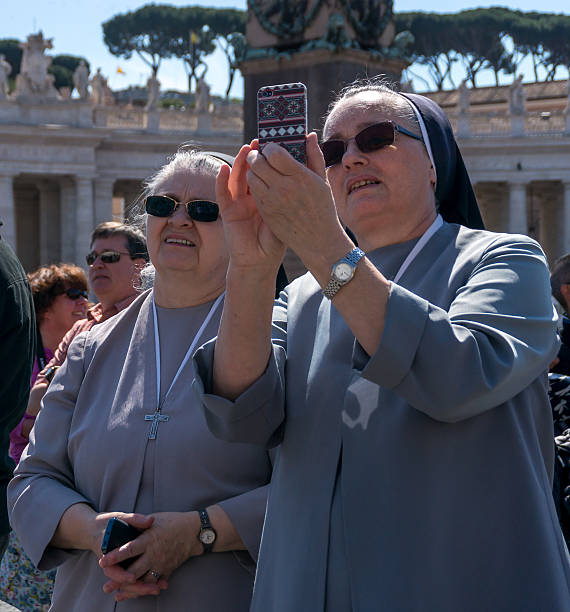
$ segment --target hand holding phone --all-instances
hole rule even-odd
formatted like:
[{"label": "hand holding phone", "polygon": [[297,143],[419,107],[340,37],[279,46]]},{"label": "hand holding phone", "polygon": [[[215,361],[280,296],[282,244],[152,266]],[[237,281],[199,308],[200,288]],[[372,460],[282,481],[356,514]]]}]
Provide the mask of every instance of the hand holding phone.
[{"label": "hand holding phone", "polygon": [[302,83],[283,84],[267,86],[259,89],[257,95],[258,125],[258,136],[261,152],[266,143],[274,142],[282,146],[300,163],[306,164],[307,105],[307,93],[306,86]]},{"label": "hand holding phone", "polygon": [[[125,521],[117,517],[109,518],[103,537],[101,547],[103,554],[106,554],[119,547],[137,538],[142,532],[142,531],[132,526]],[[139,557],[131,557],[119,563],[125,569]]]}]

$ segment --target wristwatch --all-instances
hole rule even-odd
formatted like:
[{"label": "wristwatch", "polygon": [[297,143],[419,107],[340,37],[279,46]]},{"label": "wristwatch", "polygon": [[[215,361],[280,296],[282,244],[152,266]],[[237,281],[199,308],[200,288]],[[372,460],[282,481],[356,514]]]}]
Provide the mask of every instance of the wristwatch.
[{"label": "wristwatch", "polygon": [[59,366],[55,366],[50,366],[46,371],[44,377],[50,384]]},{"label": "wristwatch", "polygon": [[323,292],[326,297],[331,300],[342,287],[352,280],[354,276],[358,262],[366,254],[360,249],[356,247],[332,266],[332,270],[331,277]]},{"label": "wristwatch", "polygon": [[198,537],[203,546],[204,554],[211,552],[217,536],[216,532],[210,522],[207,510],[203,509],[198,511],[201,525]]}]

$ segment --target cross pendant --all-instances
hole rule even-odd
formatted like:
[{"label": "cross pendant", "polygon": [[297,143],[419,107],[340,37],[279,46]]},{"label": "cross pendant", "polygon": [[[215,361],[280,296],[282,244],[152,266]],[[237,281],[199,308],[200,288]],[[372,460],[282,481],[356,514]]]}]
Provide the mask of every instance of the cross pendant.
[{"label": "cross pendant", "polygon": [[157,435],[158,429],[160,422],[167,422],[170,416],[161,414],[161,412],[157,410],[154,414],[150,415],[145,415],[145,421],[152,421],[152,424],[150,428],[148,439],[152,440],[156,439]]}]

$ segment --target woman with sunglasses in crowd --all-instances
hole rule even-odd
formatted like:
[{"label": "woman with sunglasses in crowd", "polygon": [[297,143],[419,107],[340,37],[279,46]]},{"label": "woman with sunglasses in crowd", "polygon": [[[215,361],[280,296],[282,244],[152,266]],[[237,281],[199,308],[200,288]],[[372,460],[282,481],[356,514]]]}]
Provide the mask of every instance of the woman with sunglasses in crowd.
[{"label": "woman with sunglasses in crowd", "polygon": [[[34,360],[31,383],[33,385],[40,371],[51,358],[63,336],[77,321],[85,317],[88,304],[87,281],[84,271],[76,265],[60,263],[41,267],[28,275],[33,297],[37,327],[36,356]],[[0,591],[3,600],[21,609],[30,610],[47,610],[50,602],[55,572],[43,572],[36,569],[23,550],[17,537],[12,531],[7,549],[0,567]],[[10,434],[10,455],[17,464],[28,441],[36,416],[26,413],[19,424]]]},{"label": "woman with sunglasses in crowd", "polygon": [[[349,86],[333,104],[325,123],[320,151],[314,133],[307,138],[308,169],[275,145],[242,147],[233,169],[220,171],[218,194],[230,256],[226,298],[218,337],[195,354],[199,389],[212,430],[222,438],[280,448],[273,476],[252,606],[254,612],[385,610],[464,612],[570,609],[570,570],[551,495],[553,467],[552,420],[545,387],[546,371],[558,348],[547,266],[539,245],[526,236],[484,232],[472,187],[447,118],[436,104],[424,96],[398,93],[377,82]],[[310,272],[289,285],[273,308],[269,275],[277,266],[286,245],[296,252]],[[358,247],[343,228],[346,224],[357,238]]]},{"label": "woman with sunglasses in crowd", "polygon": [[[228,256],[215,196],[215,177],[227,156],[183,150],[146,182],[144,197],[147,245],[154,271],[153,289],[143,292],[127,309],[75,339],[45,396],[33,439],[10,485],[11,522],[33,560],[41,567],[58,567],[52,610],[105,612],[114,610],[115,600],[121,601],[121,611],[181,610],[246,612],[249,608],[271,468],[270,456],[264,449],[246,444],[227,444],[211,435],[196,397],[191,393],[192,369],[190,358],[196,347],[215,335],[222,311]],[[133,541],[101,558],[102,537],[109,519],[117,515],[142,532]],[[32,528],[23,530],[37,507],[43,508]]]},{"label": "woman with sunglasses in crowd", "polygon": [[63,338],[52,357],[40,372],[31,390],[26,414],[38,415],[41,401],[55,373],[65,360],[70,344],[79,333],[90,330],[92,326],[107,320],[130,305],[140,292],[139,273],[149,260],[144,235],[138,228],[115,221],[99,223],[91,233],[90,250],[85,259],[89,269],[89,281],[92,290],[99,301],[88,309],[86,317],[76,322]]}]

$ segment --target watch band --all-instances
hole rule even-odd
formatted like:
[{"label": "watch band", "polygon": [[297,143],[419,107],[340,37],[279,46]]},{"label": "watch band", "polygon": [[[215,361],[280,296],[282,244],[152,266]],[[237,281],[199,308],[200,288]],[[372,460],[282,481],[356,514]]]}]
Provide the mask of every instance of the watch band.
[{"label": "watch band", "polygon": [[[217,536],[216,532],[212,526],[207,512],[205,509],[199,509],[198,512],[200,520],[200,530],[198,538],[202,544],[204,550],[204,554],[211,552],[215,542]],[[205,541],[203,537],[204,532],[208,532],[208,536],[210,536],[206,540],[211,539],[211,541]]]},{"label": "watch band", "polygon": [[[360,248],[356,247],[332,266],[332,273],[329,282],[323,290],[323,294],[330,300],[336,295],[336,293],[354,277],[354,272],[359,261],[366,254]],[[340,263],[345,263],[349,265],[353,268],[353,272],[351,276],[343,282],[335,276],[335,269]]]},{"label": "watch band", "polygon": [[50,384],[59,366],[55,366],[50,366],[47,370],[44,376],[44,377]]}]

